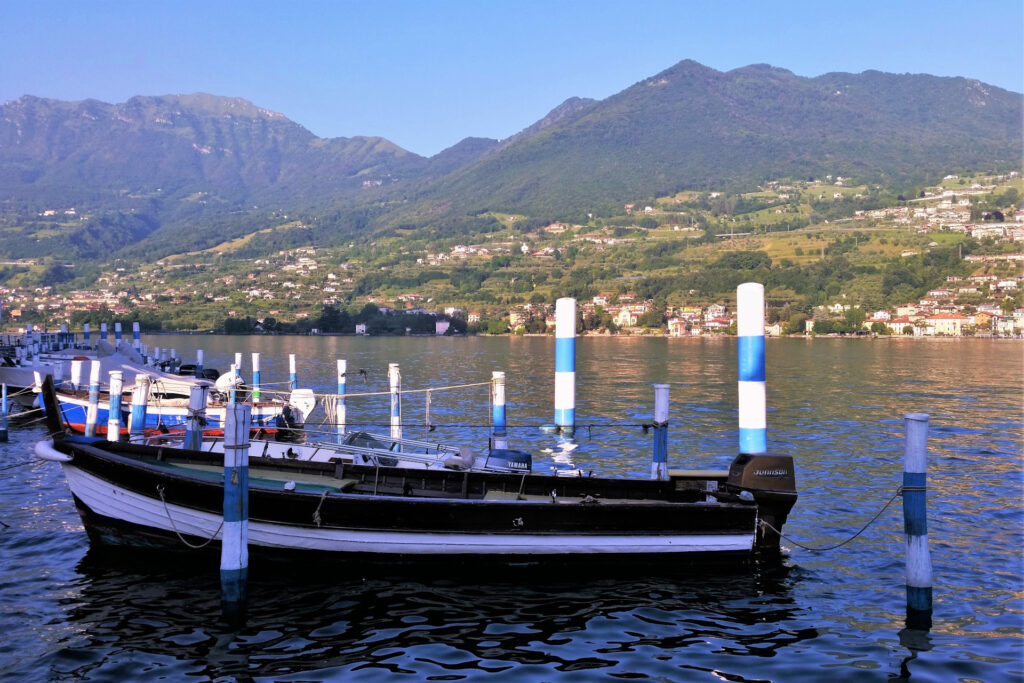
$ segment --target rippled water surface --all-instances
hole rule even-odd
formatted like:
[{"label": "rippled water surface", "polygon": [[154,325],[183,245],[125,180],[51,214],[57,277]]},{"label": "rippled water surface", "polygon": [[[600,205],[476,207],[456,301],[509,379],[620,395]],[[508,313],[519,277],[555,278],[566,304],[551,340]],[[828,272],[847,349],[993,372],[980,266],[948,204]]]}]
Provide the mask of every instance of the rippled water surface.
[{"label": "rippled water surface", "polygon": [[[829,680],[1016,681],[1024,679],[1024,585],[1022,581],[1024,346],[1017,340],[781,340],[767,343],[769,449],[795,455],[800,498],[786,527],[788,555],[780,567],[513,567],[500,571],[439,567],[286,564],[253,557],[246,622],[232,627],[220,620],[218,556],[198,553],[167,557],[90,548],[58,466],[32,460],[31,447],[44,431],[27,420],[11,423],[11,441],[0,446],[0,676],[5,680],[579,680]],[[537,429],[553,418],[553,340],[548,338],[462,339],[160,337],[143,341],[177,349],[190,360],[203,347],[207,365],[225,369],[237,352],[259,351],[266,384],[287,380],[287,353],[297,353],[300,384],[326,393],[335,389],[334,359],[348,360],[350,394],[386,390],[387,362],[399,362],[405,390],[487,382],[493,369],[507,372],[511,443],[534,453],[535,469],[580,469],[604,475],[645,477],[650,473],[651,438],[638,426],[651,417],[654,381],[671,383],[670,467],[724,468],[737,448],[735,340],[581,339],[577,345],[577,435],[569,444]],[[904,413],[929,413],[929,532],[936,581],[932,628],[906,624],[902,516],[898,497],[856,540],[829,552],[811,552],[801,546],[831,546],[847,539],[891,500],[901,479]],[[489,413],[485,386],[429,393],[410,394],[402,403],[407,435],[426,435],[425,422],[438,426],[431,437],[484,447]],[[388,423],[387,397],[350,398],[349,421],[373,426]]]}]

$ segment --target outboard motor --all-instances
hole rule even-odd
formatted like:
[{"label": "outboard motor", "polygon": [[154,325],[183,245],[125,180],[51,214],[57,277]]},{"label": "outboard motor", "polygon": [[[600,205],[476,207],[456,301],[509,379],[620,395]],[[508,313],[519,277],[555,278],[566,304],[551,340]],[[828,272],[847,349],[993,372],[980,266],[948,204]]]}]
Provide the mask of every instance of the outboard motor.
[{"label": "outboard motor", "polygon": [[529,452],[511,449],[492,449],[486,460],[486,466],[490,468],[501,469],[516,473],[526,473],[532,471],[532,456]]}]

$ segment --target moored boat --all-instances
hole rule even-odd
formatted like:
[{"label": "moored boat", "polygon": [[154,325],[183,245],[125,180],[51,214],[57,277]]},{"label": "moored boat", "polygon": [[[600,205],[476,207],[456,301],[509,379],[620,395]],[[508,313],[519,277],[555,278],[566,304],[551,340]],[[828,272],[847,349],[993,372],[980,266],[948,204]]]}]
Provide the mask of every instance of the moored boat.
[{"label": "moored boat", "polygon": [[[453,556],[511,561],[634,556],[669,558],[770,554],[779,552],[779,533],[796,499],[792,459],[782,455],[738,455],[728,471],[672,472],[663,480],[580,477],[425,468],[395,467],[347,462],[342,457],[326,462],[264,457],[250,447],[247,470],[248,545],[268,552],[315,551],[347,556],[419,558]],[[36,455],[61,464],[87,531],[95,542],[178,546],[219,539],[224,521],[225,459],[220,453],[66,436],[54,416],[50,425],[54,440],[37,443]]]}]

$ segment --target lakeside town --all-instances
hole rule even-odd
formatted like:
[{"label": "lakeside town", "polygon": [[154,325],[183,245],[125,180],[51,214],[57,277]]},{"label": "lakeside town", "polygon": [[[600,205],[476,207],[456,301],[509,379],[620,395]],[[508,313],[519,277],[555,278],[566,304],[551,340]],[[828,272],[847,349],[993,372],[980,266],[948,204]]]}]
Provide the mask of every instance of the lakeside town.
[{"label": "lakeside town", "polygon": [[[94,288],[63,288],[59,285],[0,286],[2,329],[10,333],[28,323],[40,328],[131,316],[155,316],[171,307],[218,306],[227,321],[250,321],[250,326],[226,324],[223,331],[383,334],[540,334],[553,333],[555,286],[544,287],[549,275],[581,263],[595,264],[641,248],[727,249],[755,253],[774,251],[773,258],[780,264],[809,263],[839,246],[908,262],[968,238],[988,246],[983,253],[959,254],[959,272],[945,275],[942,283],[917,296],[886,306],[873,306],[841,288],[830,289],[819,303],[797,310],[779,296],[769,296],[767,335],[887,335],[909,337],[1024,336],[1024,211],[1017,211],[1019,174],[966,178],[950,173],[940,184],[884,207],[838,211],[840,218],[822,218],[830,207],[852,206],[879,189],[856,185],[847,178],[829,176],[817,182],[771,182],[756,192],[730,198],[718,192],[692,193],[622,207],[629,227],[561,222],[527,226],[522,217],[500,216],[509,233],[481,235],[478,243],[450,239],[408,248],[396,240],[335,250],[307,247],[279,251],[274,257],[226,260],[232,249],[166,258],[155,264],[118,265],[96,276]],[[735,333],[735,305],[727,298],[700,301],[701,296],[642,296],[630,286],[646,274],[616,277],[590,296],[579,296],[579,329],[582,334],[697,336]],[[437,285],[440,269],[499,268],[520,264],[493,294],[479,279],[470,295]],[[353,311],[344,330],[320,326],[321,310],[347,306]],[[1003,195],[1003,210],[984,211],[978,201],[1008,186],[1013,196]],[[73,208],[41,211],[44,218],[81,219]],[[28,259],[3,265],[28,269],[37,265]],[[803,212],[809,205],[819,211],[815,225]],[[696,247],[697,237],[711,233],[713,243]],[[425,318],[414,325],[403,325],[401,316]],[[397,250],[398,256],[385,261],[377,253]],[[306,322],[293,330],[278,321]],[[737,202],[753,210],[738,215]],[[373,323],[381,317],[391,318],[387,325]]]}]

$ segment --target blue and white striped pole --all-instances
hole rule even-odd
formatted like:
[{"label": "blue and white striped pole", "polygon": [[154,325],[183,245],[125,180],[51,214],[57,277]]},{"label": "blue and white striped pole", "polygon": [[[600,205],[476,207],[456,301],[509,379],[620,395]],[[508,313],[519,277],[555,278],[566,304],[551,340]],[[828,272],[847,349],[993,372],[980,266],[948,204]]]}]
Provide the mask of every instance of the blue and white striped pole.
[{"label": "blue and white striped pole", "polygon": [[91,329],[89,323],[83,323],[83,340],[85,348],[91,348]]},{"label": "blue and white striped pole", "polygon": [[150,377],[140,373],[136,378],[136,382],[132,396],[132,404],[129,427],[129,437],[130,441],[142,442],[145,437],[145,431],[147,411],[151,381]]},{"label": "blue and white striped pole", "polygon": [[[229,404],[236,404],[236,385],[232,380],[231,388],[229,392]],[[229,372],[233,380],[237,377],[236,365],[232,362]]]},{"label": "blue and white striped pole", "polygon": [[932,612],[932,565],[929,552],[926,505],[927,437],[929,415],[920,413],[905,414],[905,442],[903,488],[903,508],[906,543],[906,587],[908,612]]},{"label": "blue and white striped pole", "polygon": [[557,429],[570,436],[574,431],[575,419],[575,352],[576,330],[576,299],[563,296],[556,301],[555,393],[554,402],[554,421]]},{"label": "blue and white striped pole", "polygon": [[507,437],[506,392],[506,379],[504,371],[492,371],[492,443],[494,449],[508,449]]},{"label": "blue and white striped pole", "polygon": [[101,366],[99,361],[92,361],[90,368],[90,375],[88,399],[88,405],[86,413],[86,421],[84,433],[86,437],[95,437],[98,415],[98,408],[100,389],[100,378]]},{"label": "blue and white striped pole", "polygon": [[241,371],[243,358],[243,354],[240,352],[235,352],[235,385],[241,384]]},{"label": "blue and white striped pole", "polygon": [[100,323],[100,341],[104,342],[108,341],[108,323]]},{"label": "blue and white striped pole", "polygon": [[114,326],[115,338],[115,347],[119,346],[122,340],[122,322],[115,322]]},{"label": "blue and white striped pole", "polygon": [[9,438],[8,429],[8,393],[7,384],[3,383],[0,387],[0,442],[7,443]]},{"label": "blue and white striped pole", "polygon": [[190,450],[200,450],[202,446],[203,428],[205,424],[205,413],[207,405],[207,395],[208,387],[200,385],[191,386],[188,408],[184,448]]},{"label": "blue and white striped pole", "polygon": [[654,384],[655,396],[654,423],[654,442],[651,478],[655,480],[668,480],[667,455],[667,442],[669,407],[669,384]]},{"label": "blue and white striped pole", "polygon": [[120,441],[121,413],[123,381],[122,371],[110,371],[109,376],[108,411],[107,436],[107,441]]},{"label": "blue and white striped pole", "polygon": [[249,469],[248,465],[251,406],[243,402],[225,406],[224,437],[224,483],[223,522],[220,571],[222,594],[222,611],[233,619],[245,610],[248,558]]},{"label": "blue and white striped pole", "polygon": [[133,337],[133,346],[140,354],[142,351],[141,339],[140,332],[140,325],[137,321],[132,323]]},{"label": "blue and white striped pole", "polygon": [[336,422],[337,443],[341,444],[343,442],[346,429],[346,407],[345,403],[346,385],[347,361],[339,359],[336,361],[337,379]]},{"label": "blue and white striped pole", "polygon": [[198,378],[203,379],[203,371],[204,353],[202,349],[197,350],[197,355],[195,375]]},{"label": "blue and white striped pole", "polygon": [[402,439],[401,410],[401,379],[398,363],[389,363],[388,373],[390,393],[391,423],[391,429],[390,434],[393,439]]},{"label": "blue and white striped pole", "polygon": [[253,403],[260,401],[261,397],[261,360],[260,353],[256,352],[251,353],[252,367],[252,388],[251,395]]},{"label": "blue and white striped pole", "polygon": [[289,372],[290,390],[293,391],[298,388],[297,383],[296,360],[295,354],[289,354]]},{"label": "blue and white striped pole", "polygon": [[739,438],[739,452],[745,454],[765,454],[767,450],[766,409],[764,303],[764,286],[759,283],[743,283],[737,289],[738,380]]}]

